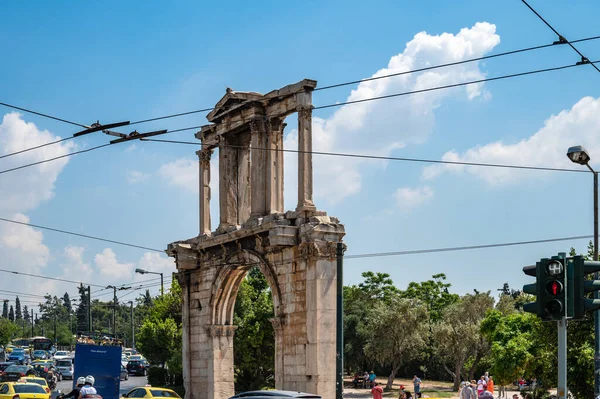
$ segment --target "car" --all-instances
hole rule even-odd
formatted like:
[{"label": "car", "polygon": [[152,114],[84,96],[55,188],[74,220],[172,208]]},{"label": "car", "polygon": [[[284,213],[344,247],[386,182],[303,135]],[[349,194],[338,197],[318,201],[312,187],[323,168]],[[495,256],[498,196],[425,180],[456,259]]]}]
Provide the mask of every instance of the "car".
[{"label": "car", "polygon": [[26,355],[24,350],[20,348],[15,348],[9,355],[7,360],[10,361],[17,363],[22,365],[27,364],[27,360]]},{"label": "car", "polygon": [[4,371],[6,368],[10,366],[16,364],[13,362],[1,362],[0,365],[0,372]]},{"label": "car", "polygon": [[58,361],[70,357],[69,353],[66,351],[57,351],[53,356],[54,360]]},{"label": "car", "polygon": [[22,377],[19,381],[23,382],[34,383],[39,385],[43,387],[47,393],[50,393],[51,391],[45,378],[37,377]]},{"label": "car", "polygon": [[67,379],[73,379],[74,368],[72,360],[69,358],[63,358],[65,359],[57,360],[55,366],[57,371],[62,378]]},{"label": "car", "polygon": [[32,376],[38,376],[35,370],[31,366],[25,365],[11,365],[2,372],[1,377],[3,382],[12,381],[18,381],[21,377]]},{"label": "car", "polygon": [[261,399],[283,399],[288,398],[317,399],[321,399],[323,398],[319,395],[307,393],[290,391],[274,390],[261,390],[257,391],[250,391],[241,393],[229,398],[230,399],[246,398]]},{"label": "car", "polygon": [[129,374],[139,375],[146,376],[150,365],[146,360],[129,360],[126,367]]},{"label": "car", "polygon": [[[52,362],[44,361],[37,361],[32,363],[31,362],[31,366],[35,371],[37,375],[43,378],[46,378],[50,370],[55,371],[56,371],[54,364]],[[58,371],[57,376],[58,381],[62,380],[60,372],[59,373]]]},{"label": "car", "polygon": [[127,393],[122,396],[122,398],[181,398],[175,391],[165,388],[157,388],[147,385],[143,387],[137,387],[132,389]]},{"label": "car", "polygon": [[0,384],[0,399],[11,399],[15,398],[24,399],[50,399],[51,395],[41,386],[35,383],[23,382],[9,382]]},{"label": "car", "polygon": [[48,359],[48,354],[46,351],[42,350],[35,350],[32,355],[32,359],[35,360],[44,360]]},{"label": "car", "polygon": [[128,380],[129,378],[129,373],[126,367],[122,365],[121,364],[120,380]]}]

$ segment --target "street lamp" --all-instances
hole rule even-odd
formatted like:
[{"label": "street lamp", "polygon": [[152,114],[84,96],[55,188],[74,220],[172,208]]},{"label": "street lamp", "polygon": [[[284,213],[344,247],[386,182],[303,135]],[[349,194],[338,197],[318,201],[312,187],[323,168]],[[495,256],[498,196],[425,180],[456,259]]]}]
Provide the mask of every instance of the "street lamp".
[{"label": "street lamp", "polygon": [[[598,242],[599,238],[598,227],[598,173],[588,164],[591,158],[583,146],[575,146],[569,148],[567,152],[568,158],[573,162],[581,165],[585,165],[593,174],[593,198],[594,214],[594,237],[593,260],[598,262]],[[594,312],[595,337],[594,344],[595,355],[594,356],[594,386],[595,398],[600,392],[600,309]],[[594,294],[594,299],[600,299],[600,292],[596,291]],[[596,280],[600,278],[600,273],[596,272],[594,277]]]},{"label": "street lamp", "polygon": [[131,334],[131,348],[134,349],[135,349],[135,337],[134,332],[135,334],[134,327],[134,316],[133,301],[129,301],[128,303],[130,304],[130,314]]},{"label": "street lamp", "polygon": [[153,274],[160,275],[161,283],[161,298],[164,294],[163,277],[163,273],[153,272],[138,268],[135,271],[135,272],[143,275],[144,274]]}]

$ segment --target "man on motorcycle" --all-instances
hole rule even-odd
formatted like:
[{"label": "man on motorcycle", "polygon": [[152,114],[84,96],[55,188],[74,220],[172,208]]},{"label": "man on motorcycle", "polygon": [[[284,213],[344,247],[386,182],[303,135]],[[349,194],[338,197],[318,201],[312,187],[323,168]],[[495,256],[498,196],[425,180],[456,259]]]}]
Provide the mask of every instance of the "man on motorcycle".
[{"label": "man on motorcycle", "polygon": [[50,390],[54,390],[56,387],[57,382],[57,378],[53,371],[54,370],[49,370],[46,378]]},{"label": "man on motorcycle", "polygon": [[78,399],[82,399],[88,396],[89,395],[97,395],[97,391],[96,390],[93,386],[95,381],[94,377],[90,375],[89,375],[87,376],[86,376],[84,381],[84,385],[80,390],[79,396]]},{"label": "man on motorcycle", "polygon": [[78,399],[79,397],[80,389],[84,386],[85,382],[85,378],[83,377],[79,377],[76,382],[76,386],[69,394],[65,395],[61,395],[56,398],[59,399],[70,399],[68,398]]}]

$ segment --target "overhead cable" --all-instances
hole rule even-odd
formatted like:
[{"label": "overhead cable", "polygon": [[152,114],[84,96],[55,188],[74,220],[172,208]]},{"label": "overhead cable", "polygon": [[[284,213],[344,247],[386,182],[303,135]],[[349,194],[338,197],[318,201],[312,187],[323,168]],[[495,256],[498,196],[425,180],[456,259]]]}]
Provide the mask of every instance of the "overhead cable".
[{"label": "overhead cable", "polygon": [[526,0],[521,0],[539,19],[557,35],[559,39],[555,44],[567,44],[581,57],[581,61],[577,63],[581,65],[587,64],[591,64],[599,73],[600,69],[586,57],[572,44],[578,41],[569,41],[563,36],[548,22],[531,6],[530,6]]},{"label": "overhead cable", "polygon": [[[368,159],[412,162],[457,165],[483,167],[503,168],[545,171],[575,172],[578,173],[589,173],[589,170],[577,169],[519,165],[480,163],[472,162],[452,161],[415,158],[399,157],[383,156],[360,154],[331,152],[309,151],[290,149],[280,149],[236,146],[234,145],[225,145],[221,144],[220,147],[244,149],[247,148],[251,150],[285,152],[305,154],[332,156]],[[141,141],[146,141],[166,143],[194,145],[201,145],[200,142],[183,141],[156,139],[144,139]]]},{"label": "overhead cable", "polygon": [[35,111],[32,110],[7,103],[3,102],[0,102],[0,105],[10,108],[33,114],[47,118],[62,122],[73,125],[85,128],[87,128],[87,126],[86,125],[75,122],[43,113]]}]

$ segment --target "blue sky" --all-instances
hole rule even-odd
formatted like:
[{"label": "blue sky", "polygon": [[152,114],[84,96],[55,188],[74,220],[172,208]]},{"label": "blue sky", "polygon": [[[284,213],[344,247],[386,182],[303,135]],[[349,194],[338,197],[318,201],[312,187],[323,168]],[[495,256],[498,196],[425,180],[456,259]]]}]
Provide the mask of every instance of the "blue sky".
[{"label": "blue sky", "polygon": [[[266,92],[306,78],[318,80],[320,86],[368,77],[383,69],[408,68],[550,43],[557,38],[520,1],[500,2],[461,1],[379,2],[332,1],[227,3],[181,1],[167,6],[164,2],[127,3],[109,1],[90,3],[2,3],[0,33],[3,61],[0,65],[0,100],[83,123],[136,120],[213,106],[230,86],[233,90]],[[590,174],[430,168],[426,164],[397,162],[356,162],[315,156],[315,194],[317,206],[346,224],[348,255],[530,240],[592,234],[592,178]],[[432,159],[449,159],[541,166],[572,167],[564,155],[569,145],[585,144],[594,160],[600,160],[598,81],[600,74],[588,66],[407,98],[315,111],[315,149]],[[38,167],[0,175],[0,191],[13,194],[0,200],[0,216],[162,249],[170,242],[197,235],[198,223],[195,147],[155,143],[113,146]],[[140,250],[10,225],[0,225],[0,248],[5,254],[2,268],[115,285],[149,278],[131,273],[136,266],[168,273],[174,270],[166,257]],[[361,272],[371,270],[390,273],[399,287],[443,271],[459,293],[500,288],[505,281],[517,288],[527,281],[520,268],[571,247],[585,252],[587,240],[515,247],[346,261],[345,284],[359,283]],[[563,46],[400,79],[380,80],[378,84],[346,87],[316,92],[312,99],[316,106],[361,97],[371,90],[386,94],[405,90],[575,63],[579,57]],[[0,154],[73,134],[78,128],[29,114],[16,115],[0,106]],[[599,35],[595,21],[600,5],[593,1],[565,2],[532,0],[531,4],[570,40]],[[44,150],[0,160],[1,169],[108,142],[108,137],[98,133]],[[76,291],[73,285],[7,275],[0,276],[0,289],[19,286],[29,293]],[[135,126],[140,131],[206,124],[204,113]],[[599,40],[577,45],[592,60],[600,58]],[[289,117],[285,145],[294,145],[296,119]],[[195,131],[176,133],[164,138],[191,140]],[[293,197],[293,181],[286,181],[286,198]],[[293,172],[293,157],[286,157],[286,168]],[[287,210],[296,205],[286,199]]]}]

